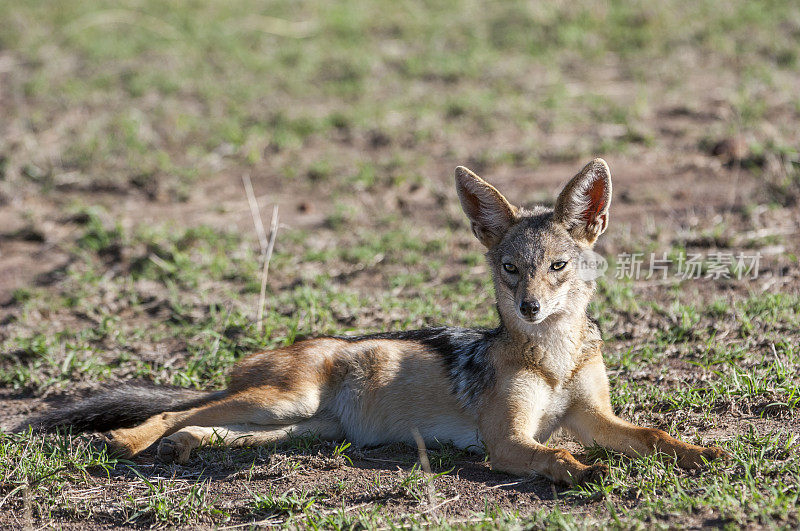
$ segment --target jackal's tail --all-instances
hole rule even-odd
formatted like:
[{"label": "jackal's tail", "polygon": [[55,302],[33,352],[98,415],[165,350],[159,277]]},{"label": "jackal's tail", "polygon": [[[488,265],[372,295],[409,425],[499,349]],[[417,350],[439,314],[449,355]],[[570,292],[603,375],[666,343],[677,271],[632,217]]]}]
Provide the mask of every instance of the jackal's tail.
[{"label": "jackal's tail", "polygon": [[113,387],[109,387],[95,395],[51,410],[23,422],[16,430],[24,430],[30,426],[37,430],[52,431],[61,428],[70,429],[74,432],[89,431],[105,431],[120,428],[131,427],[161,412],[184,410],[199,406],[224,396],[225,391],[207,392],[168,386],[159,386],[149,383],[132,383]]}]

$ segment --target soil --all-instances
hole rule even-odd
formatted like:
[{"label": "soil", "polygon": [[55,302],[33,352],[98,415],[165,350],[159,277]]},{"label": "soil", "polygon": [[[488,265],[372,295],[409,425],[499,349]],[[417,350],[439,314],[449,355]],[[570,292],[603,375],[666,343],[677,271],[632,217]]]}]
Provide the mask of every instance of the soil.
[{"label": "soil", "polygon": [[[657,148],[637,147],[627,153],[607,157],[613,173],[614,191],[610,228],[597,247],[602,254],[611,255],[636,249],[661,249],[680,241],[701,252],[718,249],[764,253],[759,279],[751,282],[697,280],[681,292],[682,301],[708,302],[720,297],[730,300],[756,293],[799,292],[800,278],[797,266],[785,263],[786,253],[800,254],[800,210],[795,205],[768,209],[749,208],[765,191],[758,172],[747,169],[740,149],[726,150],[722,143],[704,151],[698,139],[704,136],[710,120],[715,120],[715,103],[710,100],[700,113],[669,104],[656,112],[648,126],[661,132]],[[347,453],[353,464],[334,453],[332,445],[323,442],[306,451],[290,449],[271,456],[264,449],[204,450],[187,466],[162,466],[149,453],[136,460],[139,472],[150,478],[209,478],[209,491],[232,516],[231,525],[249,521],[243,503],[249,492],[272,488],[283,492],[316,490],[327,493],[324,507],[366,508],[380,501],[394,515],[424,511],[454,523],[484,509],[486,497],[499,507],[525,514],[560,505],[561,490],[542,478],[522,479],[492,472],[481,457],[456,459],[453,473],[434,479],[434,504],[393,488],[417,461],[416,449],[398,445],[373,449],[357,449]],[[46,195],[19,189],[0,206],[0,326],[7,326],[22,309],[13,293],[31,286],[56,290],[72,257],[67,248],[75,240],[78,224],[66,214],[72,199],[103,205],[126,227],[169,222],[182,226],[204,225],[253,233],[250,212],[238,173],[230,171],[198,182],[183,201],[147,193],[134,184],[113,189],[64,190]],[[469,138],[450,138],[427,147],[427,161],[419,170],[428,180],[422,188],[387,186],[350,199],[359,211],[353,223],[368,224],[375,214],[389,209],[401,213],[417,226],[434,228],[456,222],[459,242],[471,240],[466,224],[460,217],[452,184],[452,167],[465,161],[453,158],[451,147],[470,143]],[[278,203],[283,225],[307,230],[320,240],[342,237],[325,224],[332,208],[327,186],[280,178],[268,163],[252,174],[256,193],[262,203]],[[545,161],[530,169],[509,164],[480,168],[481,173],[509,197],[551,198],[584,161]],[[752,426],[759,432],[781,429],[798,430],[798,419],[774,414],[761,419],[758,410],[766,405],[731,401],[714,411],[724,429],[706,430],[701,411],[682,411],[678,417],[684,434],[696,429],[705,441],[723,440]],[[32,396],[30,392],[0,389],[0,425],[7,430],[28,415],[93,387],[78,384],[55,396]],[[613,338],[611,353],[623,352],[662,328],[664,316],[645,308],[634,320],[622,310],[611,316],[606,335]],[[696,368],[685,360],[686,353],[677,348],[670,355],[667,376],[655,365],[623,377],[652,381],[667,390],[683,378],[702,379]],[[129,493],[130,468],[119,466],[106,478],[100,474],[88,483],[102,487],[108,500]],[[341,282],[365,293],[388,289],[383,276],[355,269],[338,277]],[[638,299],[668,306],[677,296],[667,285],[642,280],[634,285]],[[676,420],[676,414],[639,410],[632,404],[624,414],[655,427],[667,427]],[[183,345],[166,343],[143,346],[142,354],[165,363],[182,353]],[[92,527],[118,527],[120,520],[113,503],[92,512]],[[390,151],[393,147],[366,139],[342,146],[342,150]],[[72,515],[54,515],[54,524],[68,529],[86,526]],[[685,525],[715,525],[714,515],[686,517]],[[78,505],[91,494],[88,486],[65,493]],[[699,326],[719,327],[719,338],[725,338],[727,324],[705,317]],[[0,515],[0,526],[15,526],[20,515]],[[777,236],[777,243],[757,244],[759,235]],[[338,263],[319,266],[348,272],[348,267]],[[59,315],[62,324],[86,316]],[[563,444],[580,453],[580,447],[566,439]],[[593,512],[589,507],[571,507],[572,512]],[[709,235],[711,227],[724,227],[718,235]],[[341,479],[349,481],[344,491],[339,488]],[[634,505],[634,497],[617,503]],[[265,517],[264,525],[281,519]],[[288,469],[289,458],[300,466]],[[305,156],[314,158],[314,145]]]}]

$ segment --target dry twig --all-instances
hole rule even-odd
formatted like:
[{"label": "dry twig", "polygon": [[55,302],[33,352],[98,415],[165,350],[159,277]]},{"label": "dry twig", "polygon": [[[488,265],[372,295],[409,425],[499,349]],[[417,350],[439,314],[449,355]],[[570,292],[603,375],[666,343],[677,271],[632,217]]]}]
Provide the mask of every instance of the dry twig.
[{"label": "dry twig", "polygon": [[243,174],[242,179],[249,205],[256,233],[258,237],[260,245],[262,258],[266,253],[268,242],[266,233],[263,225],[257,200],[254,192],[249,174]]},{"label": "dry twig", "polygon": [[257,328],[260,334],[263,330],[263,319],[266,300],[266,290],[269,266],[278,229],[278,205],[274,205],[270,229],[269,241],[267,246],[261,278],[261,285],[258,311]]}]

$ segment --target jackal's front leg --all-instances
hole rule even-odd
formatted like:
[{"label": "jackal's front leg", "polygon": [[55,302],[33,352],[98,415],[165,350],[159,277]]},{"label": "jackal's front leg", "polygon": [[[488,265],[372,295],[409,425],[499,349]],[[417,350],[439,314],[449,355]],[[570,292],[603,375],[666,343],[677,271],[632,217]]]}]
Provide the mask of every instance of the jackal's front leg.
[{"label": "jackal's front leg", "polygon": [[516,440],[512,438],[507,438],[488,445],[492,469],[522,476],[538,473],[559,484],[580,484],[600,479],[608,474],[608,467],[601,463],[586,465],[580,462],[567,450],[547,447],[532,440]]},{"label": "jackal's front leg", "polygon": [[612,414],[592,411],[573,412],[567,425],[584,444],[596,443],[604,447],[635,457],[661,452],[676,457],[678,466],[688,469],[698,468],[708,461],[724,457],[726,453],[718,447],[704,447],[683,442],[671,436],[663,430],[637,426]]},{"label": "jackal's front leg", "polygon": [[721,458],[727,455],[723,450],[717,447],[704,447],[683,442],[671,436],[663,430],[637,426],[618,417],[613,413],[610,402],[607,379],[602,359],[585,367],[572,383],[577,388],[574,394],[577,398],[564,419],[564,426],[574,433],[584,445],[596,443],[604,447],[635,457],[660,452],[677,457],[679,467],[690,469],[702,466],[705,461]]},{"label": "jackal's front leg", "polygon": [[[548,447],[535,440],[534,435],[538,430],[544,410],[543,404],[531,399],[538,393],[525,394],[510,392],[505,396],[492,398],[482,409],[479,420],[481,436],[487,446],[492,468],[496,470],[524,476],[536,473],[544,476],[559,484],[578,484],[599,479],[608,474],[608,467],[601,463],[586,465],[580,462],[567,450]],[[543,387],[540,399],[547,395],[548,390]],[[538,382],[533,382],[532,387],[537,386]],[[514,389],[513,383],[509,388]]]}]

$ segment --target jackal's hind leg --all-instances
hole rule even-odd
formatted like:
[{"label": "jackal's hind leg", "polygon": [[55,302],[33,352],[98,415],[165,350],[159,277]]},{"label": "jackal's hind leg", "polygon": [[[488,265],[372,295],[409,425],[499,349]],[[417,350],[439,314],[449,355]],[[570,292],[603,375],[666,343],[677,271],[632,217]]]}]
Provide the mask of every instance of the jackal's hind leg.
[{"label": "jackal's hind leg", "polygon": [[251,390],[246,394],[234,395],[207,405],[183,411],[166,412],[155,415],[144,422],[132,428],[117,429],[107,434],[107,445],[115,455],[125,458],[135,456],[163,437],[168,436],[188,426],[209,427],[245,424],[255,424],[265,426],[277,426],[290,425],[312,417],[317,411],[319,404],[319,396],[318,389],[312,388],[298,392],[294,391],[277,391],[271,388]]},{"label": "jackal's hind leg", "polygon": [[182,464],[187,462],[192,450],[209,444],[218,443],[228,447],[271,445],[294,436],[315,435],[326,440],[332,440],[343,438],[344,434],[338,421],[332,418],[315,417],[295,424],[283,426],[267,426],[251,424],[243,424],[214,427],[189,426],[161,439],[157,452],[158,459],[167,463],[174,462]]}]

